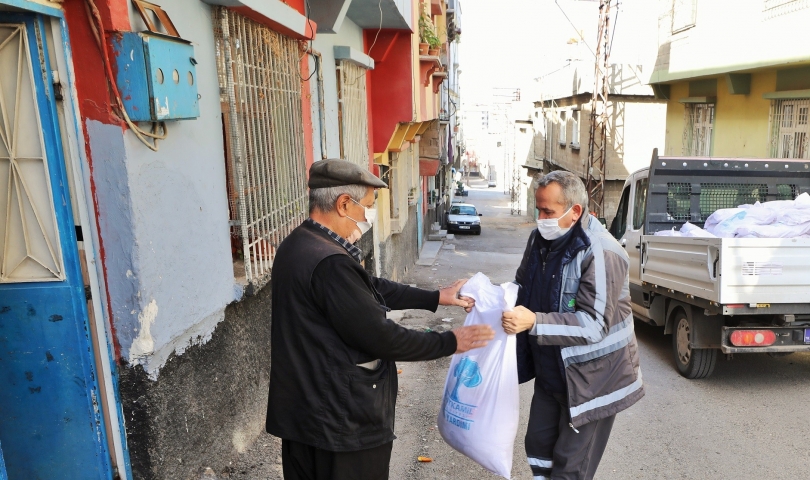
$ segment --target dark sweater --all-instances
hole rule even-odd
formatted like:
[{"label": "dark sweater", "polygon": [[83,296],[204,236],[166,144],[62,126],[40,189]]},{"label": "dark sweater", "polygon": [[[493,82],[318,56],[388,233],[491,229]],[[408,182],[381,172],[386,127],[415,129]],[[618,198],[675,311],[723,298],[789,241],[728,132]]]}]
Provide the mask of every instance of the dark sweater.
[{"label": "dark sweater", "polygon": [[[424,290],[369,276],[360,264],[340,245],[325,232],[310,222],[304,222],[283,241],[278,250],[273,267],[272,290],[271,367],[266,430],[275,436],[331,451],[353,451],[376,447],[394,440],[394,410],[398,386],[395,360],[413,361],[433,359],[453,354],[457,347],[454,333],[426,333],[409,330],[385,318],[387,310],[417,308],[436,311],[440,292]],[[368,370],[357,366],[375,359],[384,360],[376,370]]]}]

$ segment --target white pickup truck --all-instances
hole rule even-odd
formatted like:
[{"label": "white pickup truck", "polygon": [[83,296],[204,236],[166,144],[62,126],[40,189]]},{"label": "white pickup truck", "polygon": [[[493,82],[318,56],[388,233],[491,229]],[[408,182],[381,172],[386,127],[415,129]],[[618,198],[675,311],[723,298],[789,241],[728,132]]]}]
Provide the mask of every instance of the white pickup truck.
[{"label": "white pickup truck", "polygon": [[691,379],[707,377],[713,372],[718,354],[767,353],[774,356],[810,350],[810,238],[707,238],[655,236],[656,231],[678,229],[687,221],[702,227],[706,219],[718,209],[773,200],[791,200],[801,193],[810,191],[810,160],[679,157],[660,157],[655,150],[650,167],[635,172],[626,180],[616,216],[609,230],[626,250],[630,258],[630,286],[634,316],[640,320],[664,328],[664,334],[671,334],[676,367],[682,375]]}]

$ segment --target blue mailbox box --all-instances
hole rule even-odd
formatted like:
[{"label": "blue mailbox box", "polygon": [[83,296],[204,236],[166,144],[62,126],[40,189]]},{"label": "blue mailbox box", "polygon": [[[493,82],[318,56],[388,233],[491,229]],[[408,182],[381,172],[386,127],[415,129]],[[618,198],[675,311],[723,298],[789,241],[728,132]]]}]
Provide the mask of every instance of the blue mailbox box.
[{"label": "blue mailbox box", "polygon": [[132,121],[154,122],[170,120],[191,119],[199,117],[199,108],[194,49],[190,42],[174,37],[148,32],[122,32],[113,36],[112,44],[117,64],[116,81],[127,113]]}]

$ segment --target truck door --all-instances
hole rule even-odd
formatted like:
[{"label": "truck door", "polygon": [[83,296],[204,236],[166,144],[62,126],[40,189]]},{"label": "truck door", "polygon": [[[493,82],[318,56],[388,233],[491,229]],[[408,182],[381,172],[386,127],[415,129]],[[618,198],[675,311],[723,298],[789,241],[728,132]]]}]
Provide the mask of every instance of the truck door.
[{"label": "truck door", "polygon": [[[641,286],[640,273],[640,247],[641,237],[643,233],[644,220],[646,211],[646,201],[648,186],[648,173],[647,170],[635,173],[632,179],[633,183],[631,193],[632,204],[631,213],[628,219],[628,227],[621,242],[626,242],[624,245],[630,259],[629,278],[631,286],[631,294],[633,285]],[[633,298],[634,302],[641,303],[641,299]]]},{"label": "truck door", "polygon": [[610,232],[621,244],[627,228],[628,209],[630,204],[630,191],[632,183],[628,181],[625,185],[617,211],[610,228]]}]

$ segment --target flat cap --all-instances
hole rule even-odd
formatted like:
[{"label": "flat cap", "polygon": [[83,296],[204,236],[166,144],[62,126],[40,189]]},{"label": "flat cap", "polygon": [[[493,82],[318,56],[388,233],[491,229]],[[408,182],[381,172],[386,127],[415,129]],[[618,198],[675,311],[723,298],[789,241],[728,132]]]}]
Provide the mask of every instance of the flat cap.
[{"label": "flat cap", "polygon": [[367,170],[358,165],[345,160],[337,159],[326,159],[314,163],[310,168],[308,186],[311,189],[324,188],[348,185],[364,185],[376,188],[387,188],[387,184]]}]

